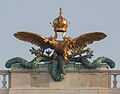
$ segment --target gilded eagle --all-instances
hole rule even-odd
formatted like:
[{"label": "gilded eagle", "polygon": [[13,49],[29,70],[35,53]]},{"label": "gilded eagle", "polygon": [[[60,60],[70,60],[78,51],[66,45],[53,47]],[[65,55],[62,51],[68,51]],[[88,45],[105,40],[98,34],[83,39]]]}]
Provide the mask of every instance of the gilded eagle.
[{"label": "gilded eagle", "polygon": [[38,46],[40,46],[44,49],[45,49],[49,48],[54,50],[53,56],[54,60],[56,55],[62,55],[66,61],[67,59],[68,61],[68,55],[67,51],[72,51],[77,50],[84,46],[85,48],[88,44],[92,44],[94,41],[98,41],[105,38],[107,35],[102,32],[93,32],[80,35],[80,36],[73,39],[69,37],[67,39],[65,36],[63,41],[56,40],[57,36],[57,33],[55,33],[55,37],[53,39],[52,37],[46,38],[38,34],[29,32],[21,31],[18,32],[13,35],[20,40],[22,40],[26,42],[29,42]]}]

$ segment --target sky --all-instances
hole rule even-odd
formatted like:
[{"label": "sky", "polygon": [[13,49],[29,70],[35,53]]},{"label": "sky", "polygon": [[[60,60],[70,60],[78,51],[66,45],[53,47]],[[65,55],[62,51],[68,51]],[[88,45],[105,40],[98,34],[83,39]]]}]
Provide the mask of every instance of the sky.
[{"label": "sky", "polygon": [[120,57],[119,53],[120,43],[119,45],[120,37],[120,0],[0,0],[0,70],[2,70],[6,69],[5,66],[6,61],[14,57],[22,57],[29,61],[31,61],[35,56],[30,54],[29,49],[32,47],[38,47],[28,43],[24,42],[15,38],[13,34],[19,31],[24,31],[36,33],[41,35],[45,37],[49,37],[50,35],[54,35],[54,31],[52,26],[51,26],[50,22],[53,22],[54,19],[59,16],[59,8],[63,8],[63,17],[64,17],[69,21],[67,22],[71,22],[66,33],[66,36],[69,36],[73,38],[80,36],[82,34],[90,32],[103,32],[108,35],[107,36],[106,38],[100,41],[96,42],[95,42],[91,45],[87,46],[90,47],[94,52],[94,56],[92,60],[91,61],[95,60],[96,58],[101,56],[105,56],[112,59],[116,64],[116,67],[113,69],[120,69]]}]

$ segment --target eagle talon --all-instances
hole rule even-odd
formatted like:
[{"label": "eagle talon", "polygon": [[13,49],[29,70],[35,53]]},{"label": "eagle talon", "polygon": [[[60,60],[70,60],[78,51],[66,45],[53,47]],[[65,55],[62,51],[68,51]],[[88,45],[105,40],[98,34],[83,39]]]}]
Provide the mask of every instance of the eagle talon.
[{"label": "eagle talon", "polygon": [[68,58],[66,61],[65,59],[65,63],[69,63],[70,62]]}]

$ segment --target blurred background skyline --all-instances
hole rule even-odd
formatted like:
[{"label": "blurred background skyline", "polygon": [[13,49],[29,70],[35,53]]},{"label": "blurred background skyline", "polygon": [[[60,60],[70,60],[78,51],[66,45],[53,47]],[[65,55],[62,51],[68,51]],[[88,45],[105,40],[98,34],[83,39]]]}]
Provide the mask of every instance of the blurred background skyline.
[{"label": "blurred background skyline", "polygon": [[[28,43],[26,43],[17,39],[13,36],[14,33],[20,31],[26,31],[36,33],[41,35],[45,37],[49,37],[50,35],[54,36],[54,32],[53,28],[49,22],[53,22],[54,19],[59,16],[59,8],[62,8],[63,12],[63,17],[64,17],[69,21],[67,22],[71,22],[66,33],[66,36],[69,36],[73,38],[80,36],[82,34],[90,32],[103,32],[108,35],[107,36],[106,38],[100,41],[96,42],[95,42],[91,45],[87,46],[90,47],[94,52],[94,56],[92,60],[90,61],[92,61],[98,57],[103,56],[105,56],[112,59],[116,63],[116,67],[113,69],[120,69],[120,57],[119,53],[120,43],[119,45],[120,37],[120,0],[0,0],[0,66],[1,64],[0,69],[2,70],[6,69],[4,65],[8,59],[10,59],[14,57],[22,57],[28,60],[29,61],[31,61],[35,56],[30,54],[29,49],[32,47],[38,47]],[[59,39],[61,38],[60,36]]]}]

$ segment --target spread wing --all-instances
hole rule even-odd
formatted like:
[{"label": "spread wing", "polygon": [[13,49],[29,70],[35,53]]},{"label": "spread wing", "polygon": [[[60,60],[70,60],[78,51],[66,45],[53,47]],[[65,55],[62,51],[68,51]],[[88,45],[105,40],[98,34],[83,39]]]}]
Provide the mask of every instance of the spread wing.
[{"label": "spread wing", "polygon": [[31,43],[36,45],[39,46],[40,46],[45,49],[49,48],[53,49],[51,47],[51,43],[50,45],[49,41],[45,41],[49,39],[46,38],[40,35],[34,33],[28,32],[20,31],[14,34],[14,36],[20,40],[22,40],[26,42],[31,42]]},{"label": "spread wing", "polygon": [[91,32],[93,33],[89,33],[83,34],[80,36],[71,40],[66,46],[67,46],[67,49],[68,51],[73,50],[77,50],[82,47],[84,46],[85,48],[88,44],[92,44],[94,41],[98,41],[105,38],[107,35],[101,32]]}]

